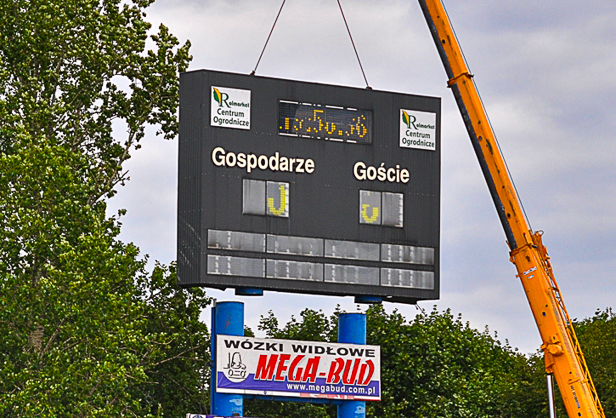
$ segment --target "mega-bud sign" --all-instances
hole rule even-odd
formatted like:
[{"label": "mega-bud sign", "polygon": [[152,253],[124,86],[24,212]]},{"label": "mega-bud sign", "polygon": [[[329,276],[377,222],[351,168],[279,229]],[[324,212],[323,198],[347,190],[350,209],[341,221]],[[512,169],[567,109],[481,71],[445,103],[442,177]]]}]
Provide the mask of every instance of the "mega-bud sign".
[{"label": "mega-bud sign", "polygon": [[276,396],[305,397],[356,400],[380,400],[381,386],[380,346],[327,343],[289,340],[263,339],[222,335],[217,335],[216,392]]}]

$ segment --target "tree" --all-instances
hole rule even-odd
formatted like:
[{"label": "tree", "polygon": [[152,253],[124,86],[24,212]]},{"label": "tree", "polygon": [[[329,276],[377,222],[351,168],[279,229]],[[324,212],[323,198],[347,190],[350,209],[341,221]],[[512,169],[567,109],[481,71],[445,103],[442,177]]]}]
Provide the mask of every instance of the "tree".
[{"label": "tree", "polygon": [[575,329],[582,348],[600,400],[606,416],[616,416],[616,316],[610,307],[603,310],[598,309],[593,317],[574,322]]},{"label": "tree", "polygon": [[[159,133],[169,140],[177,134],[178,73],[187,68],[189,43],[181,46],[162,24],[151,38],[152,49],[146,49],[150,24],[146,22],[144,10],[153,0],[71,0],[0,0],[0,237],[0,416],[104,416],[180,414],[188,407],[204,410],[203,381],[207,366],[207,329],[198,320],[198,312],[210,302],[202,291],[175,289],[174,266],[158,266],[149,275],[136,246],[119,241],[120,215],[108,218],[105,203],[128,178],[121,166],[140,145],[146,125],[157,125]],[[125,135],[114,135],[119,126],[127,131]]]},{"label": "tree", "polygon": [[210,335],[206,325],[199,320],[200,313],[212,302],[202,289],[197,288],[189,290],[179,289],[176,285],[176,267],[174,262],[171,266],[157,265],[151,275],[139,277],[138,282],[140,292],[138,302],[145,302],[144,316],[147,335],[152,339],[149,345],[149,363],[144,370],[148,378],[143,384],[132,386],[132,397],[142,399],[142,403],[153,415],[160,409],[166,416],[175,417],[184,416],[187,412],[204,413],[209,410],[210,344]]},{"label": "tree", "polygon": [[418,314],[409,324],[396,310],[389,315],[379,306],[368,308],[368,343],[382,346],[383,393],[381,402],[368,404],[374,416],[391,417],[399,416],[412,417],[505,417],[538,416],[545,403],[543,394],[537,389],[525,357],[490,335],[487,328],[483,333],[473,329],[458,316],[455,320],[449,310],[442,312],[434,310],[428,314]]}]

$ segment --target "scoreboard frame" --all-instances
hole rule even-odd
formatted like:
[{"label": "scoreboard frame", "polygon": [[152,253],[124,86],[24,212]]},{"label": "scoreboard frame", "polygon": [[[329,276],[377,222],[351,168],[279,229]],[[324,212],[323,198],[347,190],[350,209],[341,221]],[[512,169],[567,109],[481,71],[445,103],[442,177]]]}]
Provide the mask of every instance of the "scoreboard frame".
[{"label": "scoreboard frame", "polygon": [[[205,70],[197,70],[180,74],[180,101],[178,185],[178,284],[183,287],[200,286],[215,288],[251,288],[298,293],[381,298],[385,301],[409,303],[438,299],[440,292],[440,98]],[[289,109],[297,111],[295,119]]]}]

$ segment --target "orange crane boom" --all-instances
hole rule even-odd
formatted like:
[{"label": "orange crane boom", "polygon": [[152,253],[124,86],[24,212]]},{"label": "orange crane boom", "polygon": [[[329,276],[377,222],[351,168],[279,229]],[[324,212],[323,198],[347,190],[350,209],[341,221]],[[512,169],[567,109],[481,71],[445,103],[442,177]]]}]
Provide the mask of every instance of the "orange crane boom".
[{"label": "orange crane boom", "polygon": [[604,413],[572,324],[556,282],[546,249],[542,242],[542,234],[531,230],[525,219],[521,205],[508,172],[477,90],[441,0],[418,0],[423,12],[449,79],[448,84],[452,91],[462,116],[505,233],[510,250],[510,259],[516,267],[543,342],[541,346],[545,356],[546,372],[554,374],[569,417],[605,417]]}]

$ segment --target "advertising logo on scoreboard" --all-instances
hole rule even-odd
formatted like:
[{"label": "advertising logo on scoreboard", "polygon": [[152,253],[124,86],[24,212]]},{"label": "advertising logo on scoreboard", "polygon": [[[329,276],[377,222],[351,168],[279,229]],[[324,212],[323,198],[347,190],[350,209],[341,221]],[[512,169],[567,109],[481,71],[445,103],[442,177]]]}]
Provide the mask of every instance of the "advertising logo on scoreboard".
[{"label": "advertising logo on scoreboard", "polygon": [[251,105],[251,91],[238,89],[211,86],[211,125],[214,126],[250,130]]},{"label": "advertising logo on scoreboard", "polygon": [[436,151],[436,113],[404,109],[400,109],[400,141],[399,146],[402,148],[411,148],[428,150],[432,151]]},{"label": "advertising logo on scoreboard", "polygon": [[279,396],[358,400],[380,400],[381,392],[380,346],[326,343],[289,340],[263,339],[223,335],[217,335],[217,363],[216,392]]}]

